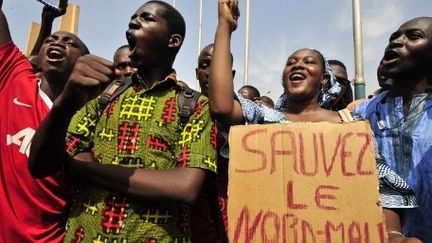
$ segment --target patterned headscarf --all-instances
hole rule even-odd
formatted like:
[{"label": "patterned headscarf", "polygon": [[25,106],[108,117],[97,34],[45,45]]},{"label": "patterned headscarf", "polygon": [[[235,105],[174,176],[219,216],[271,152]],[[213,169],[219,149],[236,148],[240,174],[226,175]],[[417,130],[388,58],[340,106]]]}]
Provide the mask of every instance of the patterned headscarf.
[{"label": "patterned headscarf", "polygon": [[325,62],[325,66],[326,74],[327,72],[330,76],[330,80],[329,84],[324,86],[321,90],[320,93],[320,97],[318,102],[320,106],[321,107],[326,109],[331,108],[331,98],[333,97],[337,97],[341,96],[344,90],[343,89],[340,83],[336,81],[336,77],[334,75],[329,63],[328,62],[326,58],[324,58]]}]

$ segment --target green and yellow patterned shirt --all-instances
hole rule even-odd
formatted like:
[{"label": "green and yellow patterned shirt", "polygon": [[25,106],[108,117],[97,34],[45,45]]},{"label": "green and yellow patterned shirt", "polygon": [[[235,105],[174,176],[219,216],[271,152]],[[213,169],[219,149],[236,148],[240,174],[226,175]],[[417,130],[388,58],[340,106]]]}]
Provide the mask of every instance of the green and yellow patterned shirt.
[{"label": "green and yellow patterned shirt", "polygon": [[[70,124],[66,140],[67,151],[73,156],[82,151],[93,151],[96,160],[101,163],[136,168],[160,170],[178,167],[193,167],[216,172],[216,131],[209,114],[208,99],[202,95],[199,99],[194,113],[184,125],[180,122],[178,101],[179,89],[176,83],[175,72],[149,90],[135,73],[132,78],[132,85],[123,93],[106,107],[104,111],[99,111],[98,99],[91,101],[75,115]],[[87,182],[78,185],[76,197],[72,204],[71,212],[67,222],[65,242],[190,242],[189,206],[174,202],[164,204],[143,202],[108,190],[102,187]]]}]

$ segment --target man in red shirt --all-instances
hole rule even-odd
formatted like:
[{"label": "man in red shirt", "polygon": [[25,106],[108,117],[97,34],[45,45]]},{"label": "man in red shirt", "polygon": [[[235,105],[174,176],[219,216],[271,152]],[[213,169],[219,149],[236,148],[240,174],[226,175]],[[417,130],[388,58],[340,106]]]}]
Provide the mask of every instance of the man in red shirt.
[{"label": "man in red shirt", "polygon": [[[0,242],[61,242],[63,237],[66,208],[69,197],[69,184],[62,173],[41,179],[34,179],[30,174],[28,168],[28,158],[32,137],[51,107],[53,101],[62,90],[78,57],[88,53],[88,49],[79,38],[69,32],[56,32],[45,39],[39,54],[40,64],[43,74],[40,79],[36,77],[31,65],[27,59],[18,49],[12,41],[4,13],[0,10],[0,144],[0,219]],[[0,8],[4,1],[0,0]]]}]

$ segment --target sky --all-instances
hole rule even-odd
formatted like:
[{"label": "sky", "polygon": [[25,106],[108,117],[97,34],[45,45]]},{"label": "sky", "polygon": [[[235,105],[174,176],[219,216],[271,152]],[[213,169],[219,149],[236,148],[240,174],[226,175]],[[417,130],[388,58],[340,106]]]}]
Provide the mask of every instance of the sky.
[{"label": "sky", "polygon": [[[275,99],[282,93],[281,76],[287,57],[296,50],[304,47],[318,49],[329,59],[338,59],[346,65],[350,80],[354,77],[354,59],[352,17],[352,0],[250,0],[249,59],[248,83],[258,88],[262,94]],[[430,16],[432,12],[432,0],[363,0],[361,1],[364,71],[366,83],[366,95],[377,89],[376,69],[382,57],[390,35],[404,22],[417,16]],[[144,0],[69,0],[69,3],[80,5],[80,14],[78,34],[87,45],[91,53],[111,60],[116,49],[126,43],[125,32],[130,18],[137,8],[147,1]],[[183,80],[193,88],[198,88],[195,73],[199,49],[214,41],[217,19],[217,0],[203,0],[203,10],[201,44],[199,41],[199,0],[165,0],[173,5],[184,15],[186,23],[186,38],[174,64],[179,79]],[[43,5],[35,0],[3,0],[3,10],[8,19],[12,38],[19,48],[24,51],[31,22],[40,22]],[[232,51],[234,58],[234,69],[236,69],[235,86],[236,91],[244,82],[245,30],[245,8],[246,0],[239,0],[241,14],[238,28],[232,35]],[[52,31],[58,30],[56,21]]]}]

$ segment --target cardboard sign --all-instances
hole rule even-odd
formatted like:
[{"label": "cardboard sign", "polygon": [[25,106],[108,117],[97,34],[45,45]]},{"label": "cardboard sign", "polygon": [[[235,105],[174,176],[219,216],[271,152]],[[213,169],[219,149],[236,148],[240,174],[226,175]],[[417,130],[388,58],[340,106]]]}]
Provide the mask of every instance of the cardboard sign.
[{"label": "cardboard sign", "polygon": [[383,215],[379,202],[378,183],[371,131],[368,123],[363,120],[351,123],[339,124],[326,122],[237,126],[231,128],[229,140],[230,146],[229,177],[229,201],[228,205],[229,235],[230,242],[341,242],[374,243],[387,241]]}]

